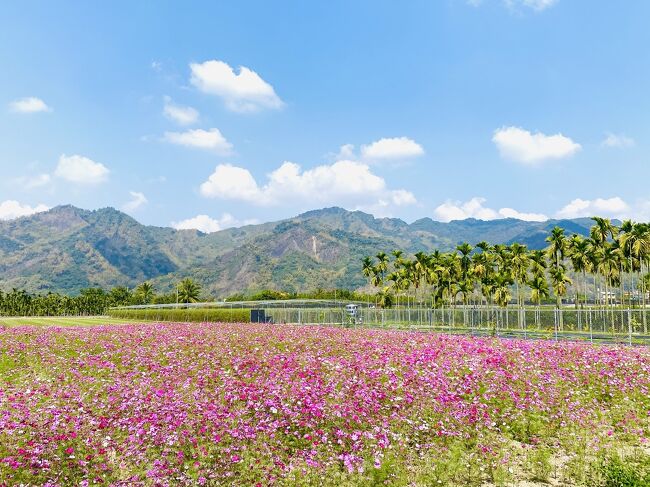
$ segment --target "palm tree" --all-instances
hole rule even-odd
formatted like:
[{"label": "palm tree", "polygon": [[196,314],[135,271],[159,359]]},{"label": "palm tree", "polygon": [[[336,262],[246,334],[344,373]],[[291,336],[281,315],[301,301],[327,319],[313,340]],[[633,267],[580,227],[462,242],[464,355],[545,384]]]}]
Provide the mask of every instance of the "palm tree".
[{"label": "palm tree", "polygon": [[615,285],[618,281],[620,269],[620,262],[621,255],[618,247],[605,241],[601,245],[598,249],[598,257],[599,261],[597,270],[604,277],[605,287],[605,307],[607,308],[610,301],[609,292],[609,286]]},{"label": "palm tree", "polygon": [[[637,282],[642,283],[641,274],[650,257],[650,228],[647,224],[635,223],[628,221],[623,222],[621,229],[621,233],[619,237],[619,241],[625,256],[630,262],[629,266],[631,271],[637,274]],[[648,329],[645,320],[645,313],[643,313],[644,331]],[[645,293],[642,293],[643,308],[645,309]]]},{"label": "palm tree", "polygon": [[567,242],[563,228],[555,226],[552,230],[550,235],[545,239],[549,244],[547,250],[549,257],[551,257],[554,262],[556,267],[558,268],[564,256],[567,246]]},{"label": "palm tree", "polygon": [[140,299],[143,304],[147,304],[151,303],[154,297],[155,293],[153,285],[150,282],[146,281],[137,286],[136,290],[136,294]]},{"label": "palm tree", "polygon": [[573,283],[566,273],[566,269],[563,263],[553,267],[550,271],[551,284],[552,283],[554,293],[556,297],[556,308],[558,309],[560,321],[560,330],[563,330],[563,316],[560,308],[562,297],[567,293],[567,286]]},{"label": "palm tree", "polygon": [[530,254],[530,264],[531,272],[534,277],[544,277],[546,272],[547,264],[547,260],[545,252],[542,250],[533,250]]},{"label": "palm tree", "polygon": [[374,269],[371,258],[367,256],[365,256],[362,260],[362,272],[365,277],[369,279],[371,278],[371,277],[374,273]]},{"label": "palm tree", "polygon": [[188,303],[197,302],[200,294],[201,289],[200,285],[190,278],[186,278],[179,282],[177,286],[178,298],[179,302]]},{"label": "palm tree", "polygon": [[[568,250],[569,255],[574,271],[582,274],[583,278],[584,292],[584,300],[583,305],[586,304],[587,296],[586,272],[591,270],[591,266],[592,262],[590,253],[591,249],[590,241],[578,235],[574,234],[569,241]],[[578,307],[579,299],[577,291],[578,287],[576,285],[576,307]]]},{"label": "palm tree", "polygon": [[539,327],[539,318],[541,301],[544,299],[548,299],[550,294],[549,289],[548,282],[544,276],[535,275],[528,283],[528,285],[531,289],[531,301],[536,304],[535,321],[536,326]]},{"label": "palm tree", "polygon": [[547,253],[551,260],[550,276],[553,284],[553,290],[556,297],[556,308],[560,314],[560,326],[562,329],[563,323],[563,317],[560,311],[562,301],[562,297],[566,292],[566,288],[564,285],[564,279],[566,277],[564,265],[562,264],[567,246],[567,240],[563,229],[557,226],[552,229],[550,236],[545,239],[550,244],[547,248]]},{"label": "palm tree", "polygon": [[591,219],[596,223],[590,230],[590,234],[593,239],[597,242],[601,243],[606,242],[609,238],[613,238],[617,235],[618,231],[616,227],[612,223],[610,219],[598,217],[592,217]]},{"label": "palm tree", "polygon": [[376,256],[378,262],[376,267],[381,276],[383,282],[384,275],[386,272],[388,268],[389,260],[388,255],[384,252],[379,252]]},{"label": "palm tree", "polygon": [[515,283],[516,287],[519,325],[523,327],[522,306],[523,300],[520,291],[520,285],[526,284],[528,268],[530,262],[526,246],[514,242],[510,247],[510,256],[509,263]]},{"label": "palm tree", "polygon": [[495,276],[494,281],[494,299],[497,304],[506,309],[509,302],[512,297],[510,290],[510,286],[513,284],[513,280],[510,274],[506,272],[500,272]]}]

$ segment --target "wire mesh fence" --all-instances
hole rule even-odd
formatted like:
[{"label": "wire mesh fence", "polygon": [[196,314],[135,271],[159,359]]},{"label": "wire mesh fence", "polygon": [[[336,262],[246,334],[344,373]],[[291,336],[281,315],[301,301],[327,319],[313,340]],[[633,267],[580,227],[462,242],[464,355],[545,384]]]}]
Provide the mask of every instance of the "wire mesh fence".
[{"label": "wire mesh fence", "polygon": [[237,315],[246,315],[247,320],[276,323],[417,330],[484,336],[580,340],[608,343],[650,344],[649,324],[650,318],[650,309],[613,307],[606,308],[532,307],[455,306],[443,308],[411,307],[398,307],[383,309],[367,303],[324,300],[287,300],[282,301],[201,303],[128,307],[146,312],[146,319],[153,320],[166,309],[180,307],[189,310],[199,319],[214,321],[214,309],[238,311]]}]

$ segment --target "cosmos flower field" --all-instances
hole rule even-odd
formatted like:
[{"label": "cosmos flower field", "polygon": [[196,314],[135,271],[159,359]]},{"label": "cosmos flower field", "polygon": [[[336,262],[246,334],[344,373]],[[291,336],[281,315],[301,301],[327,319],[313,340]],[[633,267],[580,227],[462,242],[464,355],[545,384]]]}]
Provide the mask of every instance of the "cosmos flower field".
[{"label": "cosmos flower field", "polygon": [[632,464],[640,482],[650,454],[650,351],[643,347],[605,347],[580,343],[508,340],[388,331],[245,324],[136,324],[89,327],[49,328],[19,327],[0,330],[0,484],[86,485],[507,485],[513,482],[607,485],[608,477]]}]

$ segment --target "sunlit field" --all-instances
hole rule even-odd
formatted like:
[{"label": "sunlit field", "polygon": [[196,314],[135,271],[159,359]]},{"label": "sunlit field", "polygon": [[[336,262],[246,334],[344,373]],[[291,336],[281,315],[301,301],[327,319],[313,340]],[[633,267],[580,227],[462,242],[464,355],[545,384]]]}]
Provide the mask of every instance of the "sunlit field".
[{"label": "sunlit field", "polygon": [[77,326],[110,325],[142,322],[132,319],[129,320],[105,316],[81,316],[77,317],[73,316],[51,317],[4,317],[0,316],[0,327],[33,326],[51,326],[60,327]]},{"label": "sunlit field", "polygon": [[5,327],[0,330],[0,478],[7,484],[93,485],[110,483],[157,485],[489,485],[646,485],[650,480],[650,350],[644,347],[603,346],[585,343],[514,340],[376,330],[242,324],[137,324],[82,327]]}]

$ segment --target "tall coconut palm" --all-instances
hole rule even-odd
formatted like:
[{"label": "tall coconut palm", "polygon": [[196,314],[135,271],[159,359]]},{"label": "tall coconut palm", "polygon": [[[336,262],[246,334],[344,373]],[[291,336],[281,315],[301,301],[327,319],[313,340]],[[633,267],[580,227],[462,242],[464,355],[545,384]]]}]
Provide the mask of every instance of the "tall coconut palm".
[{"label": "tall coconut palm", "polygon": [[[551,266],[550,271],[551,278],[553,281],[553,275],[559,276],[564,274],[564,267],[562,263],[567,247],[567,240],[563,229],[557,226],[552,229],[550,236],[545,239],[550,244],[547,248],[547,253],[550,259]],[[555,283],[553,286],[554,293],[556,297],[556,309],[560,310],[562,302],[562,297],[564,293],[559,293]]]},{"label": "tall coconut palm", "polygon": [[144,304],[149,304],[152,302],[155,295],[155,291],[153,286],[150,282],[146,281],[137,286],[136,291],[136,295],[140,300]]},{"label": "tall coconut palm", "polygon": [[[573,268],[576,273],[581,273],[583,278],[583,305],[586,305],[587,295],[587,290],[586,273],[591,270],[591,266],[592,262],[590,252],[591,245],[589,240],[575,234],[569,239],[568,251],[569,257]],[[579,305],[578,286],[576,286],[576,308]]]},{"label": "tall coconut palm", "polygon": [[563,330],[563,316],[560,307],[562,298],[567,292],[567,288],[572,282],[566,272],[566,267],[560,263],[561,264],[552,266],[550,273],[551,282],[553,287],[553,291],[556,297],[556,306],[559,311],[560,321],[560,330]]},{"label": "tall coconut palm", "polygon": [[610,287],[616,285],[619,279],[621,254],[620,254],[618,246],[604,241],[598,249],[598,257],[599,261],[597,271],[603,276],[605,285],[605,307],[607,308],[610,303]]},{"label": "tall coconut palm", "polygon": [[516,286],[516,290],[519,322],[520,326],[523,326],[522,313],[521,313],[523,301],[520,289],[527,281],[527,275],[530,262],[526,246],[514,242],[509,249],[510,254],[509,263]]},{"label": "tall coconut palm", "polygon": [[362,272],[365,277],[369,279],[371,278],[374,273],[374,267],[371,258],[367,256],[365,256],[362,260]]},{"label": "tall coconut palm", "polygon": [[535,275],[528,283],[528,285],[531,289],[531,301],[536,304],[535,317],[535,321],[536,327],[539,327],[540,318],[540,307],[542,299],[548,299],[550,294],[549,289],[548,283],[545,277],[539,275]]},{"label": "tall coconut palm", "polygon": [[[630,269],[637,275],[637,282],[641,283],[641,275],[650,258],[650,228],[647,224],[633,223],[629,220],[624,222],[621,227],[621,233],[619,237],[619,241],[620,245],[623,249],[625,257],[630,261]],[[647,332],[647,326],[645,313],[642,313],[643,319],[644,332]],[[642,291],[642,305],[645,310],[646,293]]]},{"label": "tall coconut palm", "polygon": [[387,271],[388,269],[389,259],[388,255],[384,252],[380,252],[376,254],[376,257],[378,262],[376,267],[378,271],[381,275],[383,282],[384,275]]},{"label": "tall coconut palm", "polygon": [[473,249],[473,247],[469,243],[465,242],[456,247],[456,250],[461,253],[460,265],[461,271],[461,275],[462,279],[466,279],[468,275],[472,261],[470,255]]},{"label": "tall coconut palm", "polygon": [[547,262],[546,253],[542,250],[533,250],[530,254],[530,269],[533,277],[544,277],[546,272],[547,266]]},{"label": "tall coconut palm", "polygon": [[198,301],[201,289],[200,285],[190,278],[186,278],[179,282],[177,287],[178,297],[179,302],[186,303],[192,303]]},{"label": "tall coconut palm", "polygon": [[547,248],[548,257],[551,258],[555,265],[555,267],[559,267],[561,262],[564,257],[567,247],[567,241],[564,229],[557,226],[552,229],[550,235],[545,239],[549,244]]},{"label": "tall coconut palm", "polygon": [[613,239],[617,235],[618,231],[617,227],[612,223],[610,219],[599,217],[592,217],[591,219],[596,223],[591,227],[590,232],[590,236],[597,242],[601,243],[606,242],[609,238]]},{"label": "tall coconut palm", "polygon": [[512,297],[510,287],[514,282],[512,277],[510,273],[506,272],[501,272],[496,274],[494,278],[494,297],[495,303],[501,307],[506,308]]}]

